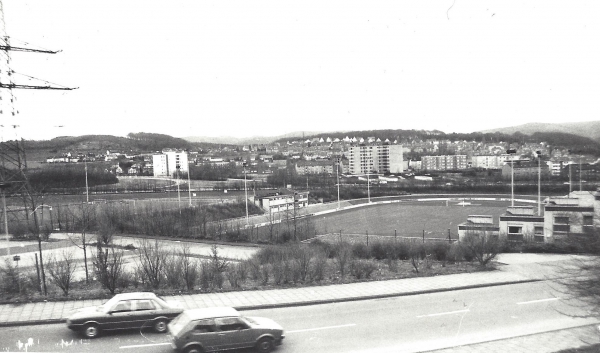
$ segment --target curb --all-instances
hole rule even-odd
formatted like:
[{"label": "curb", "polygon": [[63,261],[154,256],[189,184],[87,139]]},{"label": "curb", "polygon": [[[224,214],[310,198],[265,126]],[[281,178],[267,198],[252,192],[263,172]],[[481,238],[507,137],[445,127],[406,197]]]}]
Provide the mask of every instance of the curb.
[{"label": "curb", "polygon": [[[479,284],[446,288],[414,291],[399,293],[394,293],[374,295],[368,295],[356,297],[339,298],[301,302],[295,302],[276,304],[267,304],[243,306],[235,306],[235,310],[243,311],[265,309],[306,306],[357,301],[397,297],[446,292],[459,290],[463,290],[516,284],[537,282],[544,281],[540,279],[527,279],[525,280],[509,281],[484,284]],[[32,320],[28,321],[12,321],[0,323],[0,327],[28,326],[61,323],[66,322],[66,319],[59,319]]]}]

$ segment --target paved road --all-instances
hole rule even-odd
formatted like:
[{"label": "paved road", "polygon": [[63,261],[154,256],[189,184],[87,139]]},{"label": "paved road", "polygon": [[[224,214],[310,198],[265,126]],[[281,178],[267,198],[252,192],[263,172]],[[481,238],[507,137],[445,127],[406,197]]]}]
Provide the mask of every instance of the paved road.
[{"label": "paved road", "polygon": [[[244,311],[246,316],[267,316],[280,323],[286,329],[286,339],[277,352],[293,353],[316,352],[417,352],[525,335],[594,323],[592,319],[570,317],[561,313],[575,314],[582,313],[578,309],[565,303],[553,286],[545,282],[537,282],[412,296],[298,307]],[[54,325],[10,327],[0,330],[0,350],[18,351],[19,344],[32,343],[28,350],[41,352],[56,351],[77,352],[82,351],[140,352],[171,352],[166,336],[136,331],[109,335],[93,340],[86,340],[68,330],[63,323]]]}]

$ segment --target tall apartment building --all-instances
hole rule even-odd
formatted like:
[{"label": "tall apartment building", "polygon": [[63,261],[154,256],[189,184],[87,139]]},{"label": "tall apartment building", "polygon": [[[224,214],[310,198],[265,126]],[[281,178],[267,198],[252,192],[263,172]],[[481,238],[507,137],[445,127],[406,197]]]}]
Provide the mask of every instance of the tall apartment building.
[{"label": "tall apartment building", "polygon": [[387,173],[402,173],[404,169],[402,145],[376,145],[372,146],[366,145],[362,145],[349,148],[348,160],[349,166],[349,173],[355,175],[365,174],[370,172]]},{"label": "tall apartment building", "polygon": [[441,156],[423,156],[421,168],[425,170],[450,170],[467,169],[467,159],[466,155],[443,155]]},{"label": "tall apartment building", "polygon": [[161,153],[163,154],[153,155],[153,176],[164,176],[171,177],[178,170],[182,173],[188,173],[189,169],[188,160],[188,156],[187,152],[168,150]]}]

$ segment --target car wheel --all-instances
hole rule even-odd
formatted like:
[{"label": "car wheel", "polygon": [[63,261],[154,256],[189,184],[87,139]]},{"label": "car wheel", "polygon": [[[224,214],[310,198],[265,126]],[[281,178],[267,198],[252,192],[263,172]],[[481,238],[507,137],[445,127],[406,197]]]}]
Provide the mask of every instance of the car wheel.
[{"label": "car wheel", "polygon": [[167,321],[163,319],[159,319],[155,321],[154,326],[154,330],[159,333],[163,333],[167,331]]},{"label": "car wheel", "polygon": [[183,351],[186,353],[202,353],[205,351],[199,346],[190,346]]},{"label": "car wheel", "polygon": [[271,352],[273,348],[273,340],[265,337],[259,340],[256,345],[256,348],[258,352],[265,353]]},{"label": "car wheel", "polygon": [[99,331],[98,325],[94,324],[89,324],[84,327],[83,333],[86,338],[91,338],[89,339],[96,338],[100,333],[100,329]]}]

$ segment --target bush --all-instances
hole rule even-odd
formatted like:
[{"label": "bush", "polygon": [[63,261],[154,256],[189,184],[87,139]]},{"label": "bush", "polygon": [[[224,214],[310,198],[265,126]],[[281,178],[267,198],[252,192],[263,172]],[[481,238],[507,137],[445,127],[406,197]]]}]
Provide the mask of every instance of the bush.
[{"label": "bush", "polygon": [[352,253],[355,258],[364,259],[369,259],[370,257],[370,253],[369,249],[365,244],[361,243],[356,243],[352,245]]},{"label": "bush", "polygon": [[407,260],[410,258],[410,247],[411,249],[410,243],[402,242],[396,242],[394,243],[389,245],[387,249],[388,254],[388,258],[392,259]]},{"label": "bush", "polygon": [[378,260],[382,260],[387,258],[391,255],[389,251],[389,243],[375,242],[371,245],[370,252],[370,256]]},{"label": "bush", "polygon": [[356,277],[356,279],[369,278],[372,274],[378,268],[376,264],[369,260],[358,259],[360,260],[355,260],[351,261],[350,266],[350,271],[352,275]]},{"label": "bush", "polygon": [[446,260],[453,263],[458,262],[464,260],[462,246],[461,248],[460,244],[455,242],[449,246],[446,256]]},{"label": "bush", "polygon": [[431,243],[428,253],[432,254],[434,259],[438,261],[446,261],[449,249],[450,249],[450,244],[445,242],[437,242],[432,244]]}]

